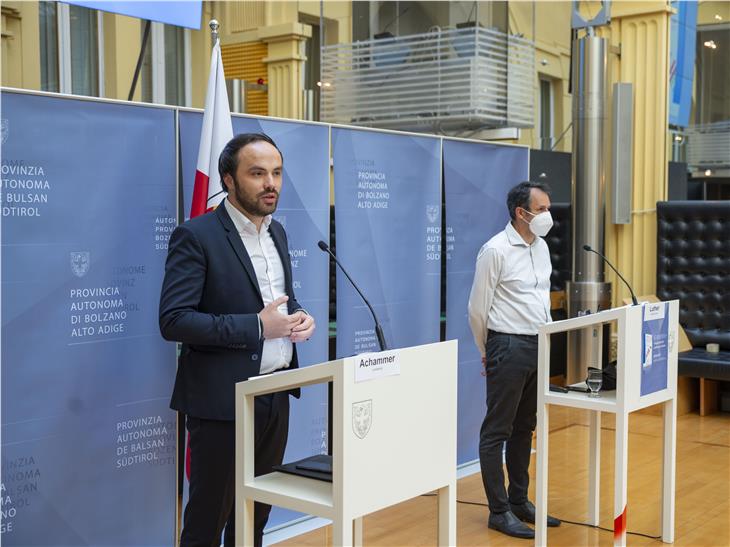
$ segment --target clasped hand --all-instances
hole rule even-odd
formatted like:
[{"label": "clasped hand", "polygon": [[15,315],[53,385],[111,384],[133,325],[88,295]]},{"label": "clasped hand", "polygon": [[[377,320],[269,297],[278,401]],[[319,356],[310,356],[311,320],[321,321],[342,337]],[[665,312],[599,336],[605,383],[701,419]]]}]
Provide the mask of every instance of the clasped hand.
[{"label": "clasped hand", "polygon": [[315,322],[313,317],[300,310],[290,315],[279,312],[278,307],[288,301],[288,296],[283,296],[278,298],[263,308],[259,315],[263,325],[263,333],[265,339],[269,339],[287,337],[294,343],[303,341],[309,339],[315,330]]}]

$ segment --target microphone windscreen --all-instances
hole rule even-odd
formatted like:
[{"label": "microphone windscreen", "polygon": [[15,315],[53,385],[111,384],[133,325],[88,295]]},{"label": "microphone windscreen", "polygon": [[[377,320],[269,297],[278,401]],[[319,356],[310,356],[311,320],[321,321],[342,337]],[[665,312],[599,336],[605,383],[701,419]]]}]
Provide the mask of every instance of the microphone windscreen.
[{"label": "microphone windscreen", "polygon": [[586,251],[592,251],[592,249],[589,245],[585,244],[584,246],[583,244],[583,249]]},{"label": "microphone windscreen", "polygon": [[326,252],[328,250],[328,246],[324,241],[320,240],[318,243],[318,246],[321,250]]}]

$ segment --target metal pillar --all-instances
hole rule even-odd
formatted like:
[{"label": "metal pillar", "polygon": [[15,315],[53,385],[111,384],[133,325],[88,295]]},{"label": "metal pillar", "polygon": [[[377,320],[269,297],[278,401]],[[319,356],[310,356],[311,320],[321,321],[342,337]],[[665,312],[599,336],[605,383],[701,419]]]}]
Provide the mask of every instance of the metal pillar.
[{"label": "metal pillar", "polygon": [[[604,245],[605,185],[605,140],[607,92],[607,40],[594,35],[593,29],[589,27],[586,35],[573,42],[573,152],[572,156],[573,276],[566,286],[569,318],[610,308],[610,284],[604,282],[604,266],[600,257],[582,249],[586,244],[603,253]],[[566,374],[568,384],[585,380],[587,366],[601,367],[602,339],[601,330],[597,327],[570,332],[568,336],[568,360]]]}]

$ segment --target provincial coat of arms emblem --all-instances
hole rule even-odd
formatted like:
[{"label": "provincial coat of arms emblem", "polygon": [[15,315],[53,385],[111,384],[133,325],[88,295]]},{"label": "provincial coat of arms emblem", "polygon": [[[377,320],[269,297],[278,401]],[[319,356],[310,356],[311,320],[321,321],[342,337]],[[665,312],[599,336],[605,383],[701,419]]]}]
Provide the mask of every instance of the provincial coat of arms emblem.
[{"label": "provincial coat of arms emblem", "polygon": [[438,207],[435,205],[429,205],[426,207],[426,211],[427,217],[430,223],[433,223],[437,220],[439,211]]},{"label": "provincial coat of arms emblem", "polygon": [[352,404],[352,424],[354,432],[358,438],[363,439],[367,436],[372,424],[372,400],[368,400],[364,401],[356,402]]},{"label": "provincial coat of arms emblem", "polygon": [[84,277],[88,273],[90,266],[90,252],[86,251],[82,251],[78,252],[70,252],[70,263],[72,272],[79,278]]}]

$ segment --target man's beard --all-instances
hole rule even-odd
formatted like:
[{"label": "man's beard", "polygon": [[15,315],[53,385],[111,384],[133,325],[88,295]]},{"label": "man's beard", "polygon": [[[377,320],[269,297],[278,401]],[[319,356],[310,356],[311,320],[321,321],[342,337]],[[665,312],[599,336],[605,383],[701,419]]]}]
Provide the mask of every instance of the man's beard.
[{"label": "man's beard", "polygon": [[[271,214],[275,211],[278,204],[279,192],[272,188],[259,192],[256,196],[252,198],[242,190],[241,186],[234,177],[234,191],[236,199],[240,206],[248,213],[253,216],[262,217]],[[276,195],[276,200],[273,205],[267,205],[260,201],[261,196],[272,193]]]}]

